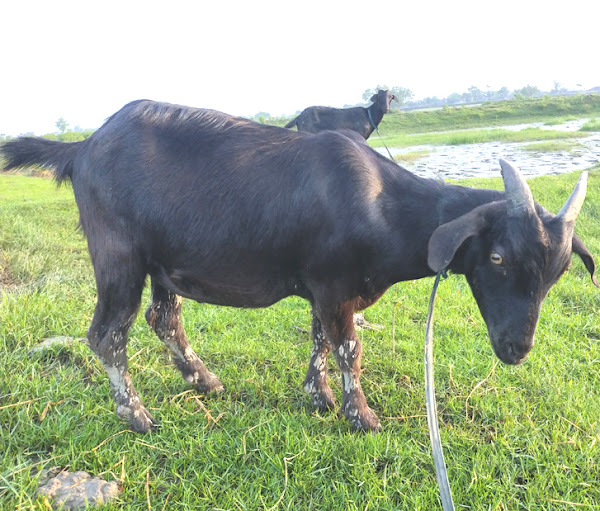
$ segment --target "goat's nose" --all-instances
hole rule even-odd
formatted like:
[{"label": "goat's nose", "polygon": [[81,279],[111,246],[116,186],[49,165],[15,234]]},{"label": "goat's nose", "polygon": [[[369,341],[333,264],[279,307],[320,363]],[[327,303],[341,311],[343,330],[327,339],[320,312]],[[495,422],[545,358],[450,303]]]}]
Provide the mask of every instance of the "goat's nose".
[{"label": "goat's nose", "polygon": [[511,364],[516,365],[522,363],[526,358],[533,344],[531,343],[520,344],[514,343],[508,343],[508,352],[511,359]]}]

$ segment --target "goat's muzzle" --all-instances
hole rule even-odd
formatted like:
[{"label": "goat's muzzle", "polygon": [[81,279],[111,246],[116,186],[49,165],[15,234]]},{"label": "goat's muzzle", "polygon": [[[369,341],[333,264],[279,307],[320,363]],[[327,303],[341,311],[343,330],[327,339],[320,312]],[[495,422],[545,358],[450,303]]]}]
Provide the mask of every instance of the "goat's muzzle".
[{"label": "goat's muzzle", "polygon": [[495,355],[504,363],[510,365],[519,365],[525,361],[534,345],[534,338],[533,336],[529,339],[517,341],[512,340],[509,338],[504,338],[500,340],[494,338],[490,334],[490,339]]}]

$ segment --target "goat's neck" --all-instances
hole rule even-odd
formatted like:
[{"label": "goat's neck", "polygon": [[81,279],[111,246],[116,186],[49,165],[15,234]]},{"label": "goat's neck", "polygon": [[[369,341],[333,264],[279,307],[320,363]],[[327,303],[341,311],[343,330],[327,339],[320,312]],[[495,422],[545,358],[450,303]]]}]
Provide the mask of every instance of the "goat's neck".
[{"label": "goat's neck", "polygon": [[438,225],[441,225],[457,218],[484,204],[504,199],[504,192],[486,189],[478,189],[460,186],[450,185],[446,185],[442,190],[438,204]]},{"label": "goat's neck", "polygon": [[[427,263],[428,245],[430,237],[439,226],[449,222],[469,212],[480,205],[503,199],[503,192],[469,188],[445,184],[436,180],[422,179],[408,173],[395,171],[396,184],[393,188],[393,197],[405,197],[401,201],[391,200],[387,203],[393,206],[387,212],[394,235],[395,241],[390,249],[390,272],[391,282],[415,279],[434,275]],[[462,273],[460,266],[450,268],[457,273]],[[397,261],[404,261],[398,265]]]},{"label": "goat's neck", "polygon": [[[442,195],[442,199],[439,204],[438,212],[439,216],[439,226],[468,213],[479,206],[503,199],[504,193],[496,190],[478,189],[457,186],[447,185]],[[460,248],[453,260],[449,265],[449,269],[456,273],[464,274],[464,257],[459,255],[461,251]]]},{"label": "goat's neck", "polygon": [[375,124],[370,127],[374,129],[379,125],[385,113],[385,112],[381,107],[380,103],[374,103],[367,108],[367,116],[370,112],[370,124]]}]

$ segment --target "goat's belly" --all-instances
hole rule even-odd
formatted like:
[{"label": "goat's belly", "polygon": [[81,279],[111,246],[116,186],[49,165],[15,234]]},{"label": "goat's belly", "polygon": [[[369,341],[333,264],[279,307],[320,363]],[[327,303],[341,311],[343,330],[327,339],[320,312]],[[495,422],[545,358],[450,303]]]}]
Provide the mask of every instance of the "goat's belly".
[{"label": "goat's belly", "polygon": [[156,277],[160,284],[176,294],[203,303],[236,307],[258,308],[267,307],[286,297],[293,295],[305,296],[299,284],[286,279],[278,280],[266,275],[262,278],[255,276],[240,276],[236,278],[201,278],[178,271],[166,272],[162,271]]}]

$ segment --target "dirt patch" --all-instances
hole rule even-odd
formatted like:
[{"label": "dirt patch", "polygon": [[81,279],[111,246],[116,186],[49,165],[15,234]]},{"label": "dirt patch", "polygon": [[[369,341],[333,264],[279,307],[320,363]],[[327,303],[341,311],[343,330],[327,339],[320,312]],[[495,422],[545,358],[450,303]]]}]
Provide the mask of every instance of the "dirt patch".
[{"label": "dirt patch", "polygon": [[18,286],[16,281],[5,266],[3,264],[0,258],[0,291],[9,292],[14,291]]}]

